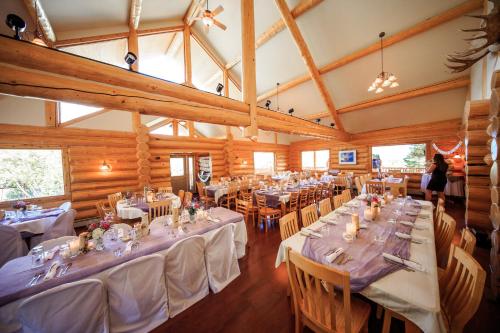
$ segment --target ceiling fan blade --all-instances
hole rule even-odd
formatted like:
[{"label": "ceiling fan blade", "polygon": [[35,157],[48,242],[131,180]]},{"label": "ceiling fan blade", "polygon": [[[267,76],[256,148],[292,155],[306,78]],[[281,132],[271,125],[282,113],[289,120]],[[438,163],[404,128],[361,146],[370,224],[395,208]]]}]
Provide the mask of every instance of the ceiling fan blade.
[{"label": "ceiling fan blade", "polygon": [[224,11],[224,7],[223,9],[222,5],[219,5],[216,9],[212,11],[213,16],[215,16],[219,14]]},{"label": "ceiling fan blade", "polygon": [[227,28],[226,26],[219,21],[214,19],[213,21],[214,25],[215,25],[222,29],[222,30],[226,30]]}]

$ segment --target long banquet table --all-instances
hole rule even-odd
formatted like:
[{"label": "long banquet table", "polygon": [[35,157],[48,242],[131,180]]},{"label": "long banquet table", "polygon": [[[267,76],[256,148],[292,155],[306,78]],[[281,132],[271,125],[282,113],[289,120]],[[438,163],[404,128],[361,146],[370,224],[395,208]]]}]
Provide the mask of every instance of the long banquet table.
[{"label": "long banquet table", "polygon": [[[425,271],[409,271],[402,269],[396,269],[373,281],[370,280],[368,285],[359,291],[363,295],[373,301],[402,315],[414,323],[425,332],[446,332],[440,309],[440,304],[436,257],[434,242],[434,232],[432,220],[432,206],[430,202],[418,201],[421,205],[421,210],[414,223],[420,226],[426,226],[422,230],[415,228],[410,232],[412,236],[422,237],[427,240],[420,245],[409,241],[409,259],[421,264]],[[326,224],[320,221],[315,222],[309,228],[316,230],[327,237],[328,241],[332,239],[330,246],[340,246],[354,259],[345,265],[329,264],[325,259],[322,263],[338,269],[351,271],[351,283],[354,275],[359,275],[360,269],[359,262],[374,252],[384,250],[387,242],[377,243],[383,249],[378,249],[372,237],[374,233],[389,233],[388,237],[395,239],[394,232],[401,228],[400,223],[389,223],[383,216],[392,216],[387,210],[396,209],[391,205],[382,208],[381,216],[373,222],[364,222],[360,213],[360,220],[367,224],[367,230],[361,229],[359,238],[350,243],[344,242],[340,235],[346,230],[345,226],[346,222],[350,222],[351,216],[347,214],[339,214],[339,210],[330,213],[324,218],[337,220],[337,225]],[[285,261],[285,251],[288,246],[293,250],[304,255],[304,247],[306,243],[306,237],[298,233],[280,243],[275,265],[279,267],[281,263]],[[367,248],[362,252],[353,251],[360,245],[356,242],[364,242],[369,243]],[[383,260],[375,258],[380,264],[385,265]],[[358,199],[353,199],[350,204],[356,203]],[[317,240],[309,238],[309,243]],[[364,207],[361,203],[360,211]],[[323,227],[327,230],[318,229]],[[332,237],[328,238],[331,232]],[[306,250],[306,254],[311,252]]]},{"label": "long banquet table", "polygon": [[[149,205],[144,202],[139,203],[129,204],[124,200],[121,200],[117,202],[116,208],[118,217],[122,219],[135,219],[140,218],[146,213],[148,213],[149,209]],[[170,193],[165,194],[167,197],[163,200],[171,200],[173,207],[177,207],[177,208],[181,206],[181,201],[179,197],[174,194]]]},{"label": "long banquet table", "polygon": [[26,298],[62,284],[88,278],[95,278],[102,279],[112,269],[118,265],[141,256],[157,253],[162,253],[179,241],[193,235],[201,235],[208,237],[222,226],[231,223],[235,223],[234,238],[238,259],[245,255],[245,249],[247,241],[247,232],[245,223],[242,214],[219,207],[212,210],[212,217],[219,219],[219,223],[206,220],[183,224],[186,230],[182,233],[158,223],[152,224],[150,234],[141,238],[139,248],[126,255],[117,258],[112,251],[117,247],[124,247],[124,243],[118,240],[111,247],[99,252],[93,251],[70,260],[72,264],[71,268],[66,275],[41,282],[34,286],[28,288],[26,285],[36,273],[47,270],[52,263],[60,258],[55,257],[45,263],[43,268],[32,268],[30,256],[21,257],[10,261],[0,269],[0,332],[16,332],[20,327],[16,314],[18,305]]}]

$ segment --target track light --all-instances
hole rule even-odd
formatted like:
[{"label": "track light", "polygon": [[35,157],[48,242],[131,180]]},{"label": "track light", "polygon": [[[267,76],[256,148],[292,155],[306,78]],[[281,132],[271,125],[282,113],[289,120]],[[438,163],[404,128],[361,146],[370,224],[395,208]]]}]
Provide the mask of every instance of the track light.
[{"label": "track light", "polygon": [[216,86],[216,91],[219,95],[220,96],[222,95],[222,91],[224,87],[221,83],[218,83],[217,88]]},{"label": "track light", "polygon": [[15,32],[14,38],[17,40],[21,40],[21,38],[20,33],[25,31],[26,27],[26,22],[20,17],[14,14],[8,14],[6,18],[6,22],[7,26]]},{"label": "track light", "polygon": [[265,104],[265,107],[269,110],[270,109],[271,101],[269,100],[267,100]]},{"label": "track light", "polygon": [[330,125],[332,128],[336,125],[334,123],[330,123]]},{"label": "track light", "polygon": [[132,70],[132,65],[137,61],[137,57],[134,53],[130,52],[128,52],[125,56],[124,61],[129,65],[129,69]]},{"label": "track light", "polygon": [[321,120],[320,118],[319,118],[315,120],[317,124],[319,124]]},{"label": "track light", "polygon": [[293,115],[294,109],[292,108],[291,107],[288,111],[289,115]]}]

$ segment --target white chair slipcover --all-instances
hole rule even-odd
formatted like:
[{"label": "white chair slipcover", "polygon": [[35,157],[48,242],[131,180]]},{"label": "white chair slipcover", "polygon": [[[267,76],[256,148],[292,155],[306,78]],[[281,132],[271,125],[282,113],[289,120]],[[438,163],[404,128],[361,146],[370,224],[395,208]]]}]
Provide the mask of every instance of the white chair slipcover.
[{"label": "white chair slipcover", "polygon": [[[61,237],[45,241],[39,244],[39,245],[43,246],[45,251],[50,250],[57,246],[59,246],[66,243],[67,241],[71,241],[78,238],[78,236],[63,236]],[[31,255],[31,249],[28,255]]]},{"label": "white chair slipcover", "polygon": [[72,206],[71,202],[65,202],[59,206],[59,208],[65,211],[69,211],[72,207]]},{"label": "white chair slipcover", "polygon": [[108,291],[108,296],[110,319],[110,327],[112,332],[147,332],[160,325],[168,319],[167,296],[164,273],[164,256],[157,254],[143,256],[120,265],[109,272],[106,277],[106,284]]},{"label": "white chair slipcover", "polygon": [[243,219],[243,223],[237,223],[235,224],[234,233],[234,241],[236,250],[237,258],[238,259],[240,259],[244,257],[246,253],[246,246],[248,238],[247,234],[246,225]]},{"label": "white chair slipcover", "polygon": [[168,294],[170,316],[173,317],[185,310],[209,294],[209,288],[204,255],[205,241],[203,236],[191,236],[179,242],[166,251],[165,266],[166,282]]},{"label": "white chair slipcover", "polygon": [[15,229],[9,226],[5,225],[0,225],[0,268],[7,262],[18,257],[24,256],[29,251],[26,244],[21,237],[20,233]]},{"label": "white chair slipcover", "polygon": [[70,209],[70,210],[59,215],[52,225],[48,229],[43,235],[39,236],[35,236],[31,238],[31,246],[32,248],[42,242],[48,240],[65,236],[75,236],[76,234],[74,227],[74,221],[76,216],[76,212],[74,209]]},{"label": "white chair slipcover", "polygon": [[205,259],[210,289],[215,293],[218,293],[237,277],[241,274],[240,273],[234,241],[234,224],[227,224],[210,236],[205,245]]},{"label": "white chair slipcover", "polygon": [[89,333],[105,333],[109,332],[108,318],[108,308],[106,300],[106,295],[103,283],[99,280],[95,279],[86,279],[75,282],[63,284],[30,297],[21,303],[18,312],[18,318],[21,323],[23,332],[28,333],[66,333],[70,332]]}]

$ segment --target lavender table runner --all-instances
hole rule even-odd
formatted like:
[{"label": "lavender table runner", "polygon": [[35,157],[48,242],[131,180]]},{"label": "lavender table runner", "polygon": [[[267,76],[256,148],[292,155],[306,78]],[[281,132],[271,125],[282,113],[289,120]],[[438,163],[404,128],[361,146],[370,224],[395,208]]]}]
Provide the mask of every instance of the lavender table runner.
[{"label": "lavender table runner", "polygon": [[[383,252],[397,255],[405,259],[410,258],[410,241],[401,239],[395,236],[395,232],[410,233],[412,228],[398,223],[394,224],[387,222],[390,217],[400,221],[415,222],[416,217],[405,214],[410,211],[418,213],[421,207],[414,202],[403,207],[403,215],[397,217],[395,212],[399,204],[393,203],[382,208],[380,216],[373,222],[364,221],[362,217],[366,205],[362,203],[358,209],[360,220],[368,225],[367,229],[361,229],[358,238],[351,243],[346,243],[341,234],[346,231],[345,224],[351,222],[351,215],[337,215],[338,225],[325,224],[320,231],[323,236],[322,238],[315,238],[307,237],[302,250],[303,255],[317,262],[342,270],[349,271],[351,282],[351,290],[358,293],[373,282],[403,267],[400,265],[385,261],[382,256]],[[325,254],[334,248],[342,247],[347,254],[351,256],[352,260],[341,266],[334,263],[327,263]],[[385,239],[385,241],[375,241],[375,236],[379,239]]]},{"label": "lavender table runner", "polygon": [[203,234],[227,224],[240,222],[243,218],[241,214],[219,207],[213,209],[212,216],[220,219],[219,223],[200,221],[193,224],[185,224],[187,231],[182,235],[176,233],[176,238],[169,232],[167,227],[160,227],[152,228],[151,234],[140,239],[140,245],[138,249],[121,257],[115,257],[112,251],[114,247],[125,247],[125,243],[117,240],[115,245],[101,252],[93,251],[71,260],[72,266],[66,275],[43,282],[31,287],[25,286],[37,272],[46,271],[53,261],[57,260],[57,256],[45,263],[45,267],[37,268],[31,268],[31,256],[17,258],[9,262],[0,269],[0,307],[21,298],[27,297],[62,284],[82,279],[103,271],[109,268],[139,257],[167,249],[180,240],[190,236]]},{"label": "lavender table runner", "polygon": [[9,217],[3,218],[5,219],[0,220],[0,223],[10,224],[11,223],[23,222],[35,220],[48,217],[57,216],[63,213],[65,211],[64,210],[57,208],[53,208],[55,209],[48,209],[40,211],[26,211],[21,214],[24,214],[20,217],[15,216]]}]

